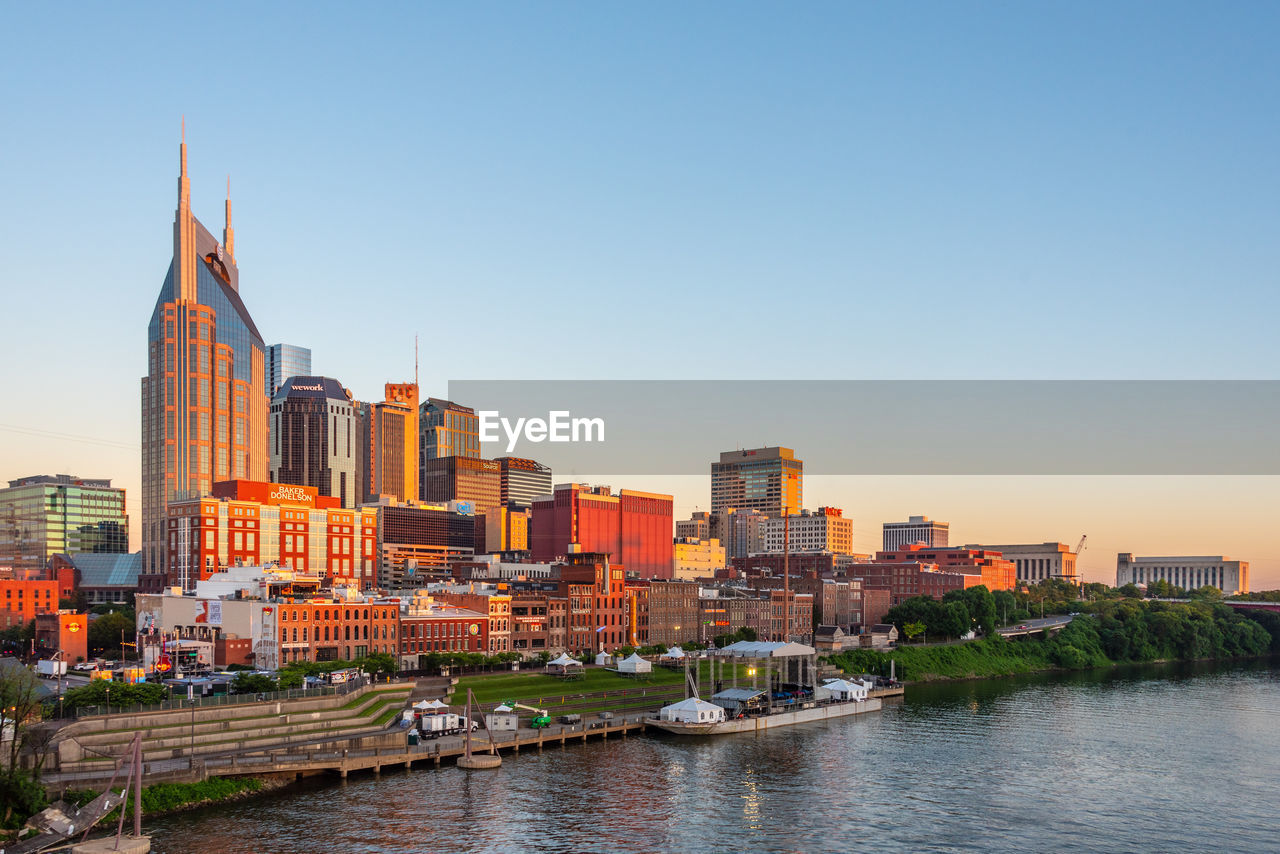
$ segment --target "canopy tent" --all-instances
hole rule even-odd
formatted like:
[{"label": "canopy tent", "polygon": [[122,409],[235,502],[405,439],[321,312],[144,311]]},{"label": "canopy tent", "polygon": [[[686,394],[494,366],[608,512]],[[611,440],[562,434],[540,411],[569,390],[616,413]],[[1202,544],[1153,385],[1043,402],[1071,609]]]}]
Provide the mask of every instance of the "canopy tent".
[{"label": "canopy tent", "polygon": [[424,700],[413,705],[413,709],[424,710],[432,708],[431,704],[428,701]]},{"label": "canopy tent", "polygon": [[438,699],[434,699],[427,703],[427,708],[436,709],[441,709],[448,708],[448,704],[443,702]]},{"label": "canopy tent", "polygon": [[833,679],[824,683],[821,688],[829,692],[834,699],[843,701],[854,700],[865,700],[868,695],[868,690],[866,685],[860,682],[853,682],[842,679]]},{"label": "canopy tent", "polygon": [[652,672],[652,663],[633,652],[630,656],[625,659],[618,664],[617,670],[622,673],[647,673]]},{"label": "canopy tent", "polygon": [[582,662],[567,655],[567,653],[561,653],[561,655],[548,663],[548,667],[556,667],[583,666]]},{"label": "canopy tent", "polygon": [[679,646],[673,646],[660,656],[661,659],[674,660],[684,659],[687,656]]},{"label": "canopy tent", "polygon": [[724,647],[716,652],[719,654],[747,658],[777,658],[815,655],[817,651],[814,647],[792,642],[762,642],[740,641]]},{"label": "canopy tent", "polygon": [[514,709],[504,703],[499,705],[494,708],[493,712],[497,714],[503,714],[512,712]]},{"label": "canopy tent", "polygon": [[726,719],[725,710],[720,706],[695,698],[688,698],[679,702],[663,707],[659,713],[659,720],[692,723],[722,722]]},{"label": "canopy tent", "polygon": [[596,665],[604,666],[613,663],[613,656],[610,654],[605,652],[601,652],[596,655],[595,660]]}]

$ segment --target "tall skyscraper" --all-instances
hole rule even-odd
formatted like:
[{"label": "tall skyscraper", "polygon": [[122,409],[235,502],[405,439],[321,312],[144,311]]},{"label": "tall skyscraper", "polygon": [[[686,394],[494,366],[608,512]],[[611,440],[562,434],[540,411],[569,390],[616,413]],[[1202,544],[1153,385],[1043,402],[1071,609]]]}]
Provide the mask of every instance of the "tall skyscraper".
[{"label": "tall skyscraper", "polygon": [[362,502],[372,496],[391,495],[402,501],[419,499],[419,429],[418,386],[414,383],[389,384],[385,385],[383,402],[361,404],[359,408],[362,420],[361,435],[362,476],[361,480]]},{"label": "tall skyscraper", "polygon": [[266,384],[268,396],[273,397],[287,378],[297,376],[312,376],[311,350],[300,346],[285,344],[274,344],[267,348]]},{"label": "tall skyscraper", "polygon": [[0,489],[0,564],[18,569],[44,569],[53,555],[60,553],[126,553],[128,549],[128,523],[124,489],[112,488],[110,480],[84,479],[68,475],[43,475],[10,480],[8,489]]},{"label": "tall skyscraper", "polygon": [[349,392],[332,378],[294,375],[286,379],[270,401],[270,479],[276,483],[315,487],[320,495],[338,498],[341,506],[348,509],[356,507],[366,497],[359,495],[360,433],[361,423]]},{"label": "tall skyscraper", "polygon": [[473,408],[460,405],[447,400],[430,398],[421,405],[420,418],[421,439],[420,444],[421,460],[427,460],[455,456],[480,458],[478,428],[478,416]]},{"label": "tall skyscraper", "polygon": [[267,408],[264,341],[239,294],[228,184],[223,240],[221,244],[191,213],[185,132],[180,149],[178,200],[173,229],[173,256],[148,327],[148,372],[141,384],[143,573],[149,575],[164,573],[168,503],[209,495],[213,482],[241,478],[265,481],[268,473]]},{"label": "tall skyscraper", "polygon": [[931,521],[927,516],[910,516],[908,522],[887,522],[883,524],[883,551],[895,551],[914,544],[921,544],[933,548],[946,548],[949,544],[949,523]]},{"label": "tall skyscraper", "polygon": [[793,514],[802,508],[803,490],[803,461],[796,458],[792,449],[780,447],[768,447],[720,453],[720,462],[712,464],[711,513],[720,513],[732,508],[740,510],[756,509],[771,516],[781,516],[785,508]]}]

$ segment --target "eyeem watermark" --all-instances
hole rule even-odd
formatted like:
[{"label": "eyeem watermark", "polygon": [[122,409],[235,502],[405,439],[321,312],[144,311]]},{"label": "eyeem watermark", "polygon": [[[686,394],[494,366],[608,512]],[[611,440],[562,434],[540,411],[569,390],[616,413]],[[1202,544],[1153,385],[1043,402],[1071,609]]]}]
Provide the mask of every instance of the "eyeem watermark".
[{"label": "eyeem watermark", "polygon": [[506,452],[512,454],[521,438],[530,443],[550,442],[554,443],[605,442],[605,424],[603,418],[573,417],[568,410],[549,410],[547,418],[518,418],[513,421],[504,417],[496,410],[482,410],[477,412],[480,442],[500,442],[499,428],[507,439]]}]

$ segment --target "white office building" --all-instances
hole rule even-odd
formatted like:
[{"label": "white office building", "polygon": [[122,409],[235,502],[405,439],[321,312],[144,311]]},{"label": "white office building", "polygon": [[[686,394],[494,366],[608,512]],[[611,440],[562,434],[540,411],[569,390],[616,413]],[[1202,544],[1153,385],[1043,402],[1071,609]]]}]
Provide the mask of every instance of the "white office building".
[{"label": "white office building", "polygon": [[1154,581],[1166,581],[1176,586],[1191,590],[1207,585],[1219,588],[1226,595],[1249,592],[1249,564],[1245,561],[1232,560],[1224,556],[1193,556],[1137,557],[1130,553],[1120,553],[1118,557],[1116,587],[1128,584],[1146,585]]},{"label": "white office building", "polygon": [[888,522],[883,524],[883,551],[896,551],[917,543],[921,543],[930,548],[949,548],[949,523],[932,521],[928,516],[911,516],[907,522]]}]

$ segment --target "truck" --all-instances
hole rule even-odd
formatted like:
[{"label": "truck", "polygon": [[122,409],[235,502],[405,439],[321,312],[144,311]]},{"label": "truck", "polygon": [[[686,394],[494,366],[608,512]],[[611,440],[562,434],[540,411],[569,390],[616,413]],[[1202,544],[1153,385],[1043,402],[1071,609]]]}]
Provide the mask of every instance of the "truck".
[{"label": "truck", "polygon": [[50,660],[39,660],[37,663],[36,671],[39,676],[46,678],[57,678],[65,675],[67,670],[67,666],[65,661],[49,659]]},{"label": "truck", "polygon": [[[451,713],[427,715],[421,717],[420,726],[424,738],[435,738],[464,732],[468,725],[467,716]],[[478,721],[470,721],[470,728],[473,732],[478,729],[479,725]]]}]

